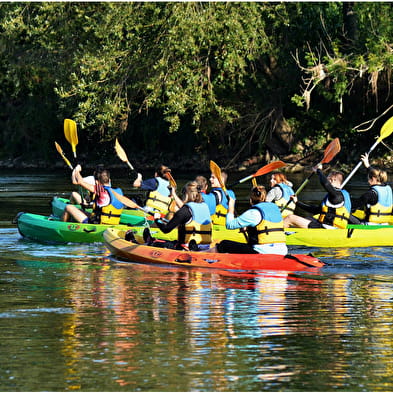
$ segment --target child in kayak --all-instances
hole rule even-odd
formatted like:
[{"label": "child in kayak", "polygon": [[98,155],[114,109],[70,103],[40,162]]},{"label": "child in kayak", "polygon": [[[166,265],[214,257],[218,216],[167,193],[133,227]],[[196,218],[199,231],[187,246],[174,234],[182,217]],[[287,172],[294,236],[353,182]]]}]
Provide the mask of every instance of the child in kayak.
[{"label": "child in kayak", "polygon": [[365,167],[368,170],[367,177],[370,188],[362,195],[358,198],[352,199],[352,210],[359,219],[361,224],[375,225],[388,224],[393,222],[392,208],[393,200],[392,188],[386,183],[388,178],[385,170],[375,167],[370,166],[367,153],[361,156],[361,159]]},{"label": "child in kayak", "polygon": [[290,197],[295,194],[295,193],[292,187],[293,185],[286,177],[286,175],[280,172],[273,172],[271,175],[270,184],[271,188],[266,197],[266,202],[273,202],[279,206],[282,216],[285,217],[290,214],[294,214],[295,204]]},{"label": "child in kayak", "polygon": [[171,172],[171,169],[165,165],[161,165],[156,169],[154,177],[146,180],[142,180],[142,174],[139,172],[136,179],[133,183],[133,187],[140,188],[143,190],[149,191],[147,198],[145,202],[145,207],[154,211],[158,211],[164,215],[168,214],[170,205],[172,201],[169,178],[167,174]]},{"label": "child in kayak", "polygon": [[73,171],[72,175],[75,180],[76,184],[95,194],[93,211],[91,214],[76,207],[75,205],[67,204],[62,217],[62,221],[68,221],[71,217],[76,221],[82,223],[89,223],[115,225],[119,224],[120,220],[120,216],[123,209],[124,205],[133,208],[142,209],[138,205],[128,198],[122,195],[122,190],[118,188],[116,189],[111,187],[110,173],[107,169],[103,169],[97,176],[97,179],[95,185],[86,182],[81,175],[81,166],[77,165]]},{"label": "child in kayak", "polygon": [[[209,210],[207,205],[203,200],[200,187],[194,180],[186,184],[182,191],[181,206],[174,214],[173,218],[166,222],[161,218],[159,213],[155,213],[155,222],[158,228],[164,233],[168,233],[175,229],[178,229],[178,239],[175,241],[165,241],[152,238],[147,227],[144,232],[144,240],[146,244],[151,246],[178,249],[189,249],[196,251],[204,248],[208,248],[212,240],[212,223]],[[177,200],[176,190],[172,188],[172,196]]]},{"label": "child in kayak", "polygon": [[[219,181],[212,172],[209,180],[211,184],[211,189],[209,193],[203,193],[203,199],[207,204],[209,208],[212,219],[213,224],[218,225],[225,225],[225,219],[227,214],[228,208],[228,199],[223,190]],[[221,180],[225,186],[227,179],[227,173],[223,171],[221,173]],[[226,192],[228,196],[235,200],[236,200],[235,193],[231,190],[227,190]]]},{"label": "child in kayak", "polygon": [[211,252],[243,254],[273,254],[286,255],[288,252],[287,248],[282,216],[277,205],[271,202],[265,202],[266,198],[266,190],[264,186],[258,185],[252,189],[250,195],[250,200],[251,208],[246,211],[236,218],[234,216],[235,200],[232,198],[229,199],[228,213],[226,217],[226,229],[238,229],[245,228],[247,236],[247,244],[229,240],[223,240],[214,247],[208,250]]},{"label": "child in kayak", "polygon": [[292,214],[285,217],[284,222],[284,227],[315,228],[324,228],[328,229],[337,228],[346,228],[349,220],[352,220],[351,215],[351,202],[349,194],[346,190],[341,189],[341,185],[344,179],[344,174],[338,171],[333,171],[326,177],[321,170],[323,165],[321,164],[312,169],[318,174],[321,185],[328,192],[319,206],[310,205],[299,201],[295,195],[291,196],[297,206],[306,211],[318,216],[318,218],[311,217],[307,218]]}]

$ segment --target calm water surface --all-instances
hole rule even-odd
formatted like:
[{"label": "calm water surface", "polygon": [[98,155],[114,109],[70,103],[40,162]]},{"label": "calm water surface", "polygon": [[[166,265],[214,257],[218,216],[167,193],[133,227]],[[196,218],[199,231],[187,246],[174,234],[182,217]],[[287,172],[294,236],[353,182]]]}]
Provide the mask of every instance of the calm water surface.
[{"label": "calm water surface", "polygon": [[[300,272],[260,272],[245,274],[191,269],[151,267],[137,264],[121,263],[113,259],[102,244],[41,245],[21,238],[11,221],[18,211],[48,214],[50,201],[53,195],[67,196],[73,187],[69,183],[69,173],[0,173],[0,391],[393,391],[393,265],[392,248],[322,249],[291,248],[301,253],[311,252],[329,264],[315,274]],[[302,196],[311,200],[323,195],[317,183],[312,182]],[[118,177],[120,185],[129,191],[127,178]],[[245,190],[239,190],[240,199],[246,202]],[[303,180],[294,178],[296,186]]]}]

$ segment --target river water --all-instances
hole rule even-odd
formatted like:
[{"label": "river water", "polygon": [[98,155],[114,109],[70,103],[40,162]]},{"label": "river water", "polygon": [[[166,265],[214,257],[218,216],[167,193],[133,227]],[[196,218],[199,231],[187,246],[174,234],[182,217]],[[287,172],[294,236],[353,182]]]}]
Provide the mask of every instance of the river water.
[{"label": "river water", "polygon": [[[244,275],[193,269],[152,267],[115,261],[102,244],[43,245],[22,238],[11,221],[18,211],[49,214],[49,202],[54,195],[67,196],[72,189],[67,171],[49,173],[1,171],[0,179],[0,391],[393,391],[393,265],[392,248],[320,249],[292,248],[291,252],[312,253],[328,264],[315,274],[307,273],[266,272]],[[314,179],[302,194],[305,199],[317,199],[323,194]],[[128,179],[124,173],[113,176],[127,193],[130,189]],[[246,202],[246,190],[242,187],[240,201]],[[294,177],[295,187],[304,177]]]}]

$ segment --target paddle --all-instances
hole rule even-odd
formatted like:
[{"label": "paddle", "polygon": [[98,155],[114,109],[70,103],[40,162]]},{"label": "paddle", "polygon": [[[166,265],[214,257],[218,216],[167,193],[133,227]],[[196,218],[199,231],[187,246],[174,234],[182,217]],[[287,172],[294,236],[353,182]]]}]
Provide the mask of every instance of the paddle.
[{"label": "paddle", "polygon": [[[323,158],[316,166],[320,165],[321,164],[328,163],[338,154],[341,149],[340,143],[338,138],[335,138],[335,139],[331,141],[327,147],[325,149]],[[295,195],[298,195],[303,189],[307,184],[315,172],[313,171],[305,180],[300,186],[295,193]],[[286,209],[289,204],[292,200],[289,200],[286,205],[281,208],[281,212]]]},{"label": "paddle", "polygon": [[58,143],[56,141],[55,144],[56,149],[62,157],[63,159],[69,167],[72,171],[73,169],[73,167],[70,162],[66,157],[62,149]]},{"label": "paddle", "polygon": [[166,174],[170,183],[171,187],[176,188],[177,188],[177,186],[176,182],[172,176],[170,172],[166,172]]},{"label": "paddle", "polygon": [[[380,135],[375,142],[368,152],[368,156],[370,154],[381,141],[393,133],[393,117],[390,118],[390,119],[385,122],[380,131]],[[344,181],[341,186],[341,188],[343,188],[359,168],[362,164],[361,160]]]},{"label": "paddle", "polygon": [[[229,196],[227,192],[226,188],[221,176],[221,170],[220,168],[214,161],[210,160],[210,169],[212,173],[218,180],[222,189],[223,189],[225,195],[229,203]],[[244,229],[239,230],[242,232],[245,238],[246,242],[248,242],[248,236]]]},{"label": "paddle", "polygon": [[128,160],[128,158],[124,150],[119,143],[117,138],[116,137],[115,146],[115,150],[117,154],[121,161],[126,162],[129,167],[132,170],[136,172],[134,168]]},{"label": "paddle", "polygon": [[229,187],[231,188],[236,185],[244,182],[252,178],[258,177],[278,169],[281,168],[286,165],[283,161],[277,160],[279,161],[272,162],[258,169],[258,171],[253,174],[246,177],[237,181],[237,182],[230,185]]},{"label": "paddle", "polygon": [[64,122],[64,133],[67,140],[71,145],[73,153],[75,158],[77,157],[76,152],[76,146],[78,143],[77,127],[75,121],[74,121],[70,119],[65,119]]}]

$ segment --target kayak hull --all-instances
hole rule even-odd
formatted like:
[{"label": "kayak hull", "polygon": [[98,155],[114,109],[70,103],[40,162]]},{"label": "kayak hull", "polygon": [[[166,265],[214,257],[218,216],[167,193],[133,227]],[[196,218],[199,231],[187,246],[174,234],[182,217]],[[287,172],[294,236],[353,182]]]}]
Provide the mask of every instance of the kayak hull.
[{"label": "kayak hull", "polygon": [[313,256],[300,254],[283,256],[284,255],[262,254],[231,254],[199,252],[193,252],[154,247],[141,244],[136,244],[125,240],[125,231],[117,228],[108,228],[103,235],[106,246],[115,257],[131,262],[160,265],[166,265],[221,269],[238,270],[273,270],[294,271],[315,270],[324,266],[323,262]]},{"label": "kayak hull", "polygon": [[[146,217],[146,213],[140,210],[134,209],[124,209],[121,215],[120,220],[120,224],[129,225],[133,225],[138,226],[143,225],[148,221],[153,224],[154,220],[152,216]],[[52,210],[52,215],[56,218],[61,218],[66,205],[70,202],[68,199],[57,197],[53,197],[51,202]],[[79,208],[80,208],[80,205],[74,205]],[[87,209],[88,212],[91,212],[91,209]]]},{"label": "kayak hull", "polygon": [[290,228],[286,229],[286,239],[287,245],[300,245],[312,247],[327,247],[338,248],[342,247],[346,248],[353,247],[366,247],[393,246],[393,226],[375,225],[351,225],[346,229],[325,229],[315,228],[311,229],[301,228]]},{"label": "kayak hull", "polygon": [[[16,219],[16,223],[20,234],[24,237],[41,243],[67,243],[71,242],[76,243],[86,243],[103,242],[103,232],[111,226],[106,225],[86,224],[71,222],[64,222],[45,216],[28,213],[19,213]],[[126,230],[130,227],[121,225],[118,227]]]},{"label": "kayak hull", "polygon": [[[298,245],[303,246],[327,248],[338,248],[391,246],[393,246],[393,226],[388,226],[380,225],[376,226],[370,225],[351,225],[348,229],[298,228],[288,228],[285,230],[286,236],[286,244],[290,246]],[[245,236],[237,230],[228,230],[224,227],[213,226],[213,242],[215,243],[225,239],[245,243]],[[157,228],[151,227],[150,230],[152,236],[160,239],[169,240],[175,240],[177,237],[177,231],[173,231],[167,234],[164,233]],[[132,228],[137,240],[141,240],[144,228],[137,226]]]}]

